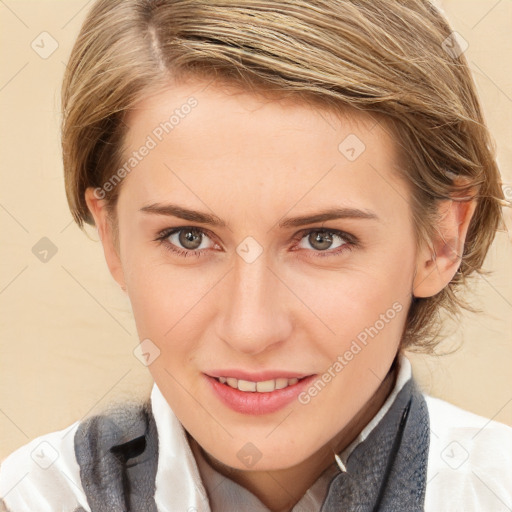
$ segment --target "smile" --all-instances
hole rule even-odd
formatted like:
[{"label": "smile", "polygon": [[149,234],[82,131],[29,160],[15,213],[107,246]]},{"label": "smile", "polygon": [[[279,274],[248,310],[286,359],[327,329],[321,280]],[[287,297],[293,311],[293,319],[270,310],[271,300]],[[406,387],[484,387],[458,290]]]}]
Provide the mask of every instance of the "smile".
[{"label": "smile", "polygon": [[[203,374],[209,388],[213,394],[223,405],[236,412],[247,415],[259,415],[270,414],[286,407],[296,402],[299,394],[315,379],[316,375],[303,375],[283,377],[277,377],[276,372],[270,372],[275,375],[259,375],[257,379],[251,380],[247,379],[247,375],[238,375],[246,379],[228,376],[230,372],[220,372],[215,376]],[[241,374],[246,372],[237,372]]]}]

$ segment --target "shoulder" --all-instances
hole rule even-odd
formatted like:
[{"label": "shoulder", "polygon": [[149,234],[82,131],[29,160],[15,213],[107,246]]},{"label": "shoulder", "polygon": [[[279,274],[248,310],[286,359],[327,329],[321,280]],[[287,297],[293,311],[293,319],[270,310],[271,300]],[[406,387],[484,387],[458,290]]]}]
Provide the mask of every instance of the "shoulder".
[{"label": "shoulder", "polygon": [[65,512],[73,512],[81,506],[85,511],[89,511],[86,498],[80,483],[80,469],[74,454],[74,438],[80,422],[76,422],[67,428],[38,437],[15,451],[2,461],[0,468],[0,500],[9,511],[16,512],[34,511],[43,512],[52,512],[59,509]]},{"label": "shoulder", "polygon": [[426,501],[426,510],[475,511],[508,511],[512,509],[512,428],[508,426],[477,415],[436,398],[425,396],[430,418],[430,441]]},{"label": "shoulder", "polygon": [[0,503],[10,512],[89,512],[92,508],[106,510],[116,510],[127,500],[137,499],[143,510],[152,510],[155,476],[158,448],[157,443],[158,438],[149,403],[141,404],[116,403],[105,412],[75,423],[66,429],[41,436],[15,451],[0,464]]}]

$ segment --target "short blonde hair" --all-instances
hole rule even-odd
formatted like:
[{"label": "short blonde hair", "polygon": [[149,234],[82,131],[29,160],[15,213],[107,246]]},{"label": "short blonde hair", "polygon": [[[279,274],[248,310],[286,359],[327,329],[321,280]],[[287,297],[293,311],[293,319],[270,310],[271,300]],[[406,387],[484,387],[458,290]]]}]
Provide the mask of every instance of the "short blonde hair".
[{"label": "short blonde hair", "polygon": [[[431,349],[438,340],[438,313],[442,309],[454,314],[466,305],[455,292],[469,275],[479,270],[500,223],[503,194],[492,141],[487,130],[467,62],[442,14],[427,0],[230,0],[97,0],[86,19],[70,56],[62,88],[62,139],[66,192],[72,215],[82,229],[84,222],[94,224],[84,198],[86,187],[102,187],[123,162],[124,119],[132,107],[146,95],[188,76],[213,78],[247,89],[321,103],[332,109],[354,109],[384,118],[403,156],[400,172],[410,185],[412,214],[419,241],[428,241],[435,234],[437,205],[443,199],[471,194],[479,201],[465,243],[460,270],[444,290],[430,298],[413,298],[401,346]],[[114,221],[116,204],[122,182],[106,195],[108,209]],[[462,189],[458,177],[465,179]]]}]

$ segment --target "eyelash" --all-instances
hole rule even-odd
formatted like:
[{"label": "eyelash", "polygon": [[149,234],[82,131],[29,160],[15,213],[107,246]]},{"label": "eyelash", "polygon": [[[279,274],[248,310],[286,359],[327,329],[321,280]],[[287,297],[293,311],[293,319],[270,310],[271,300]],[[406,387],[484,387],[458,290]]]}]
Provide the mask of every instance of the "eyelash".
[{"label": "eyelash", "polygon": [[[317,254],[313,257],[325,257],[338,255],[346,251],[350,251],[360,244],[356,237],[348,233],[336,229],[318,228],[310,228],[301,231],[294,236],[292,240],[299,243],[304,237],[316,232],[339,236],[345,243],[334,250],[317,251],[313,250],[306,250],[306,252],[312,252]],[[159,232],[157,237],[154,241],[159,242],[166,250],[183,257],[193,256],[200,257],[206,249],[198,250],[190,250],[182,249],[167,241],[168,237],[178,232],[192,229],[206,235],[211,238],[208,231],[192,226],[180,226],[182,227],[168,228]]]}]

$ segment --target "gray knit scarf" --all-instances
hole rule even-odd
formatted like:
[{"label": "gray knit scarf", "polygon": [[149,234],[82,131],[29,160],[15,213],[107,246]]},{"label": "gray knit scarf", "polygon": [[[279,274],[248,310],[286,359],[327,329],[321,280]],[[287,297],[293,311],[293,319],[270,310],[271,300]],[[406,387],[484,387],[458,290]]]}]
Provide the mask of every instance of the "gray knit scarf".
[{"label": "gray knit scarf", "polygon": [[[404,385],[387,413],[364,441],[357,445],[348,458],[346,466],[347,471],[336,475],[330,484],[320,512],[418,512],[424,509],[429,440],[429,418],[426,403],[415,382],[412,378]],[[80,467],[80,478],[92,512],[157,512],[154,496],[158,456],[158,435],[149,400],[142,406],[125,408],[115,414],[95,416],[81,423],[76,433],[74,441],[76,459]],[[80,506],[74,512],[85,512]]]}]

